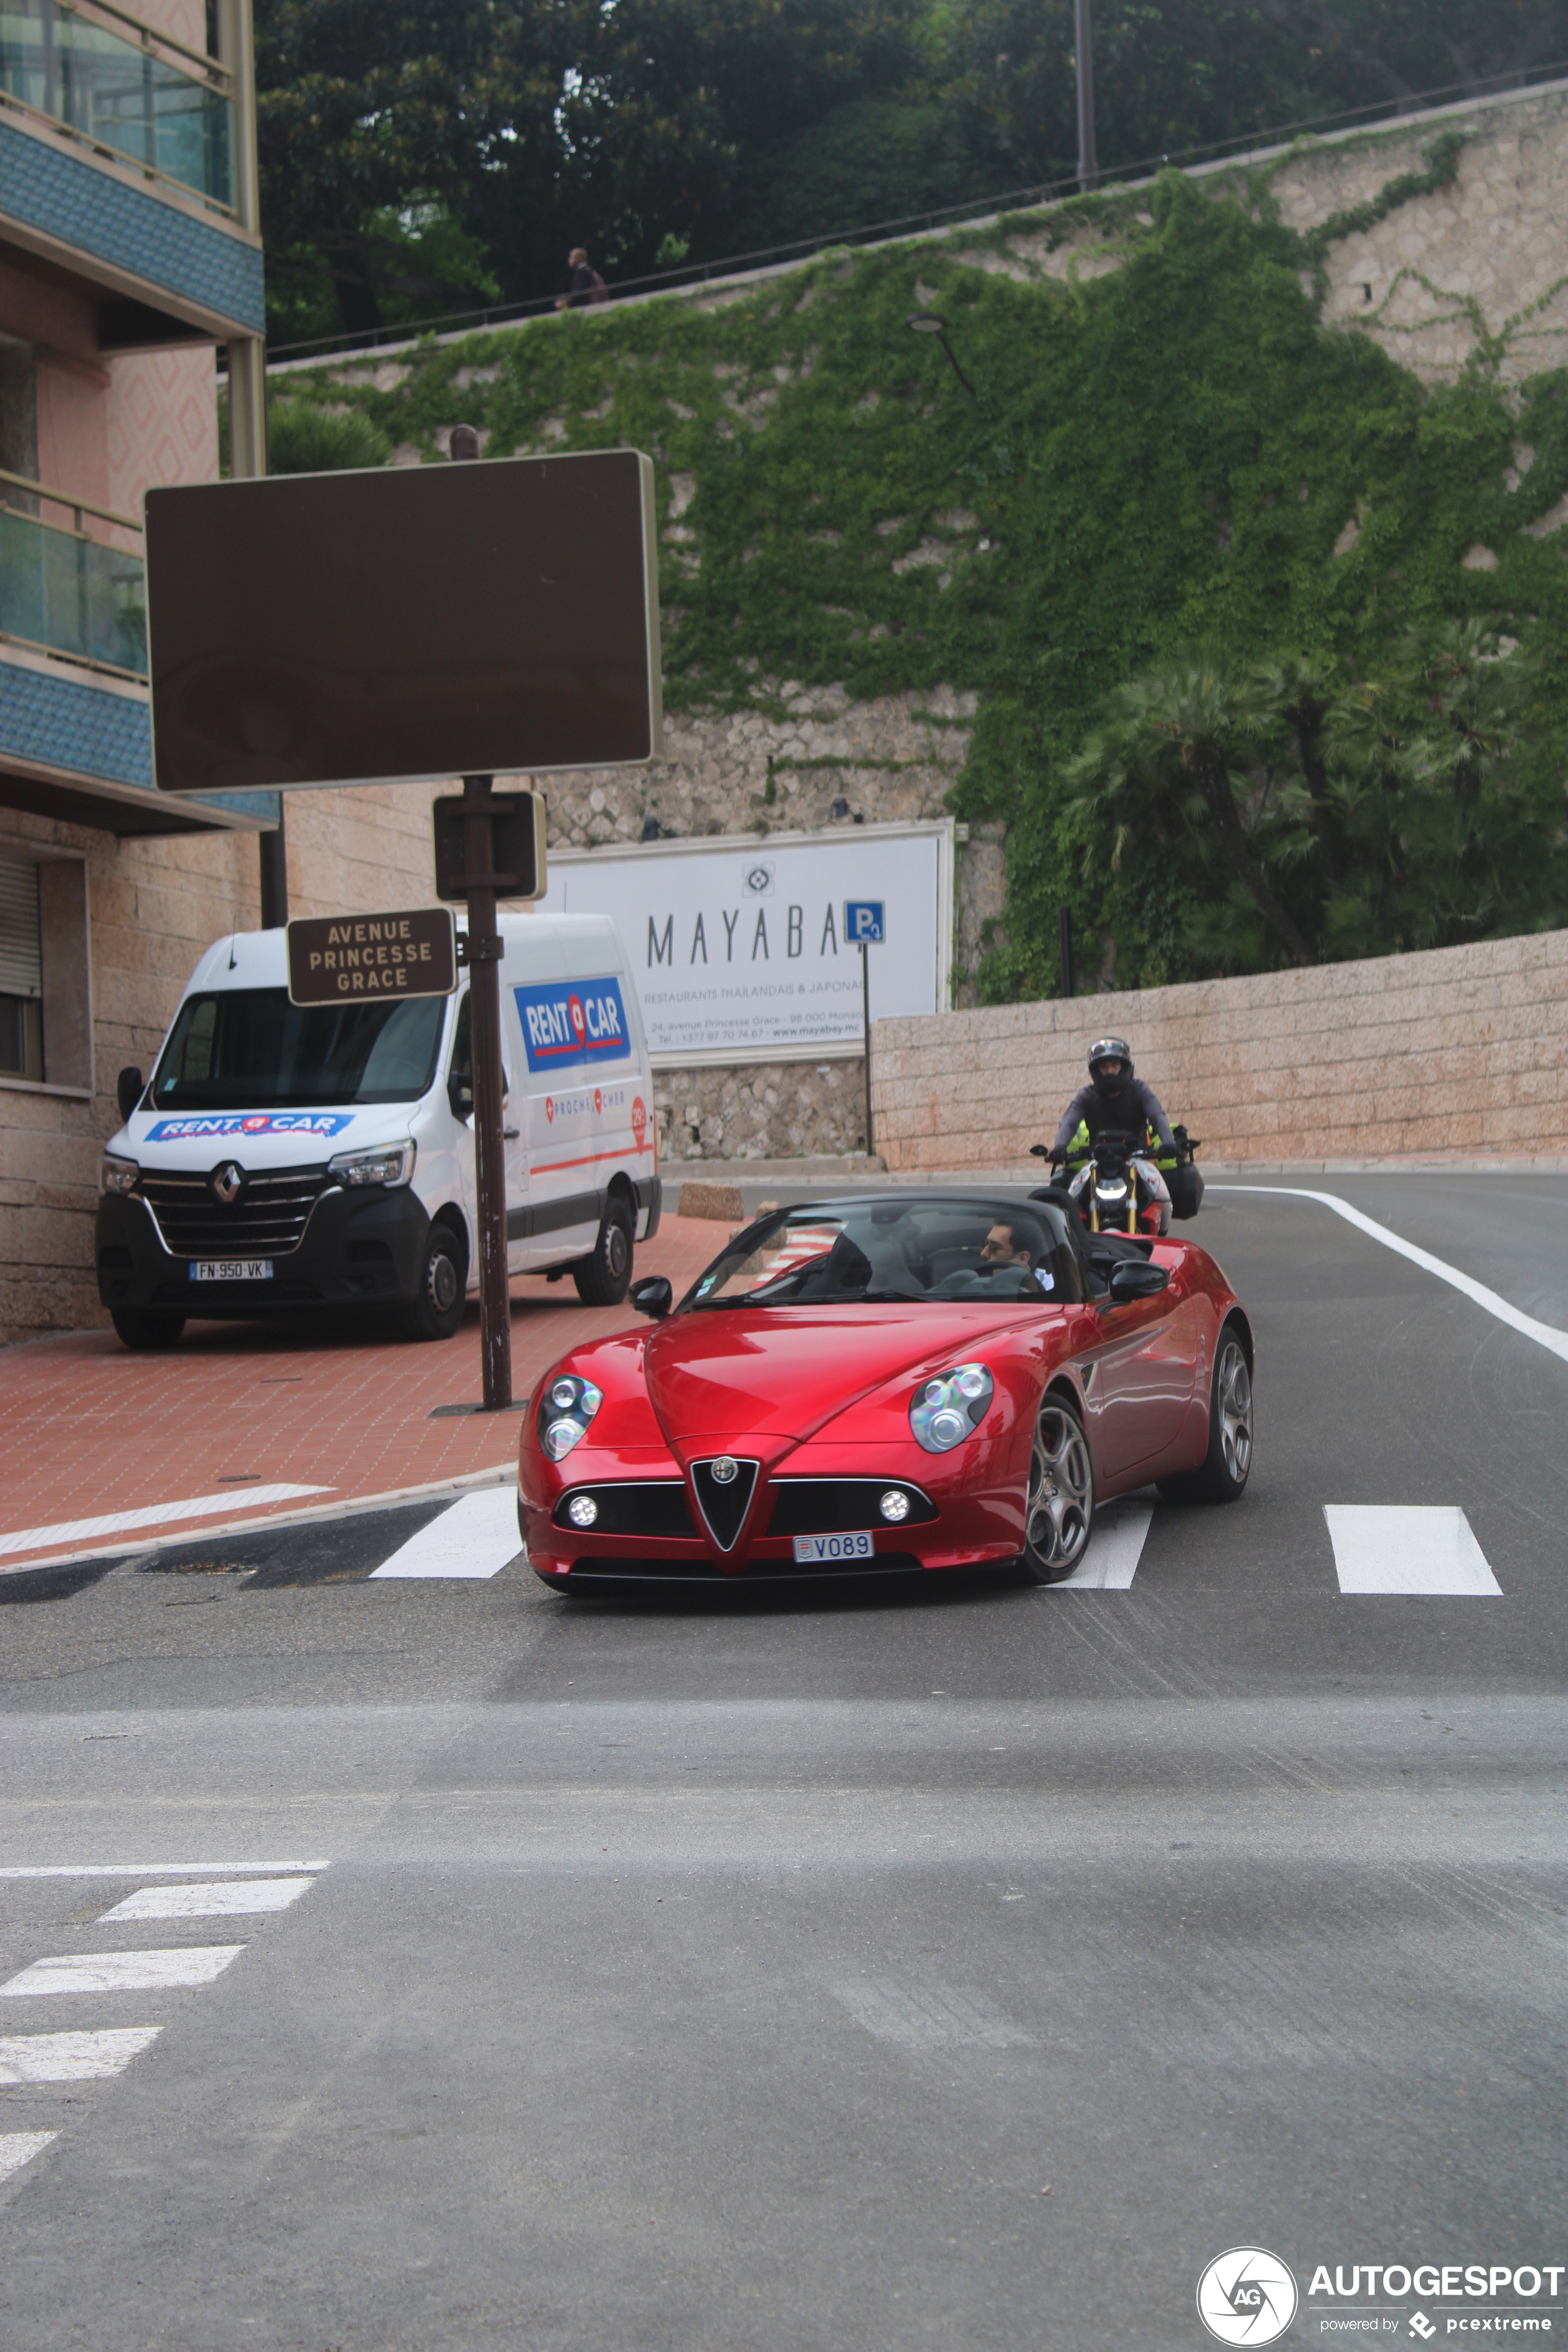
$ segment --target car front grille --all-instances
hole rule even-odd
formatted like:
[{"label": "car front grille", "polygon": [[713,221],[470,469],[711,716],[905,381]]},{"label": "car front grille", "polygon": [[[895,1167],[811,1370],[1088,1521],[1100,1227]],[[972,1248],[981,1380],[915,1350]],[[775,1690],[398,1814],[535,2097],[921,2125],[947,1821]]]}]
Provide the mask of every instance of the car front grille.
[{"label": "car front grille", "polygon": [[152,1213],[166,1246],[174,1255],[194,1258],[224,1258],[247,1255],[286,1255],[299,1245],[310,1211],[328,1182],[326,1171],[318,1166],[270,1171],[247,1176],[237,1200],[227,1207],[217,1199],[207,1175],[143,1171],[137,1188]]}]

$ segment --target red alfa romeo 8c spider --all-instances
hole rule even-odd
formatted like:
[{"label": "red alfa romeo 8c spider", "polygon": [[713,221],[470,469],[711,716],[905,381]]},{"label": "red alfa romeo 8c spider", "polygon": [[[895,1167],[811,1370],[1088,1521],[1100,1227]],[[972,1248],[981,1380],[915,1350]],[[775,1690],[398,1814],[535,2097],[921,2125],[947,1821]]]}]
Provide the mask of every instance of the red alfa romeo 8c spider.
[{"label": "red alfa romeo 8c spider", "polygon": [[1058,1201],[983,1192],[893,1190],[772,1212],[738,1233],[678,1304],[662,1276],[635,1286],[632,1301],[653,1323],[572,1350],[542,1380],[525,1409],[520,1451],[520,1525],[533,1569],[564,1591],[629,1580],[766,1580],[1011,1565],[1039,1582],[1059,1582],[1078,1570],[1092,1540],[1097,1504],[1154,1481],[1167,1498],[1234,1501],[1246,1488],[1253,1447],[1253,1333],[1244,1307],[1213,1258],[1194,1242],[1090,1235]]}]

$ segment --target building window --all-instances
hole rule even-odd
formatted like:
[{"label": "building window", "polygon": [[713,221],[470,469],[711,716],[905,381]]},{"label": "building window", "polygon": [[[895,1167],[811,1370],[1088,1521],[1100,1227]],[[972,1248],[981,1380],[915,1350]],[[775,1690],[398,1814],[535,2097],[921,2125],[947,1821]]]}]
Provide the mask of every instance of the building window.
[{"label": "building window", "polygon": [[37,865],[0,858],[0,1074],[41,1082],[44,1076],[42,1034],[42,929]]},{"label": "building window", "polygon": [[0,849],[0,1082],[39,1084],[73,1092],[90,1093],[93,1083],[92,1027],[86,866],[81,858],[7,844]]}]

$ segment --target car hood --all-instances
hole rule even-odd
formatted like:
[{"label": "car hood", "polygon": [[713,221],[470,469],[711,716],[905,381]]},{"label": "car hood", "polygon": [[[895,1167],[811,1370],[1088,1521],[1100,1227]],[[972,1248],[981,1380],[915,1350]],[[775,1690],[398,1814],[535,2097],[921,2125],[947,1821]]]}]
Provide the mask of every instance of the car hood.
[{"label": "car hood", "polygon": [[107,1146],[110,1151],[134,1159],[150,1171],[205,1172],[229,1158],[252,1171],[323,1162],[344,1150],[390,1143],[409,1137],[422,1107],[418,1102],[352,1108],[220,1112],[137,1110]]},{"label": "car hood", "polygon": [[935,1304],[879,1307],[737,1308],[687,1311],[662,1323],[647,1341],[643,1366],[649,1396],[666,1442],[681,1460],[710,1444],[754,1445],[766,1456],[809,1437],[858,1400],[900,1375],[914,1378],[965,1356],[994,1331],[1011,1332],[1040,1318],[1037,1307]]}]

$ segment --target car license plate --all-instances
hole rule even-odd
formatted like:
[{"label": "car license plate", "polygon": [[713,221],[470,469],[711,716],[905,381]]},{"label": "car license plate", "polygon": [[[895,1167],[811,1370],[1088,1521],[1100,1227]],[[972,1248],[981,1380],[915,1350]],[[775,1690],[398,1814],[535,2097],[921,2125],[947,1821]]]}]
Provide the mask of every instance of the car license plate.
[{"label": "car license plate", "polygon": [[868,1559],[874,1556],[872,1534],[868,1530],[844,1533],[796,1537],[794,1540],[794,1556],[796,1562],[804,1564],[823,1564],[852,1559]]},{"label": "car license plate", "polygon": [[189,1265],[189,1276],[194,1281],[219,1282],[270,1280],[273,1276],[273,1262],[266,1259],[235,1259],[195,1262]]}]

